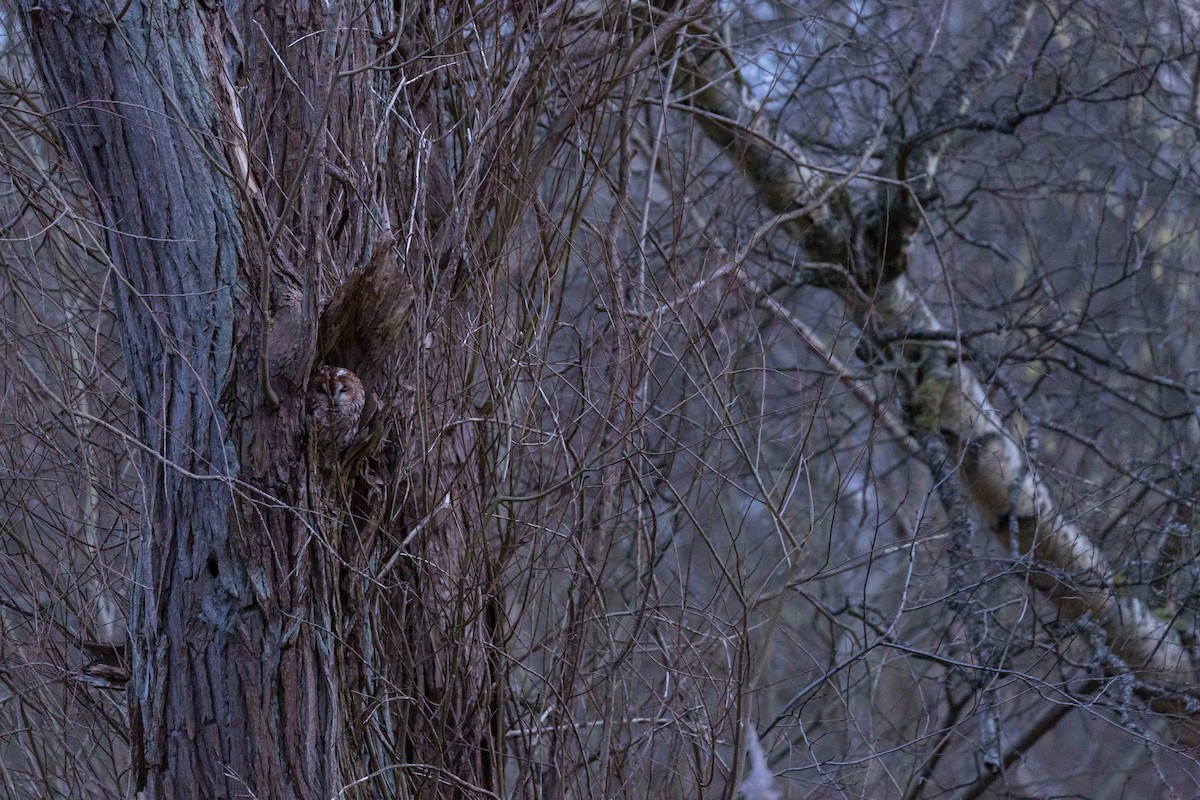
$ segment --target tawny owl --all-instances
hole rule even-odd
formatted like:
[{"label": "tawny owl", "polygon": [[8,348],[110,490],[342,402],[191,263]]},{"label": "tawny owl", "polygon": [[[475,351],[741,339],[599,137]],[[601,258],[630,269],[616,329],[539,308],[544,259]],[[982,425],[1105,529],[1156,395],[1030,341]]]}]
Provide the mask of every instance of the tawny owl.
[{"label": "tawny owl", "polygon": [[310,378],[307,403],[318,448],[326,455],[337,455],[355,439],[365,399],[363,383],[353,372],[341,367],[320,366]]}]

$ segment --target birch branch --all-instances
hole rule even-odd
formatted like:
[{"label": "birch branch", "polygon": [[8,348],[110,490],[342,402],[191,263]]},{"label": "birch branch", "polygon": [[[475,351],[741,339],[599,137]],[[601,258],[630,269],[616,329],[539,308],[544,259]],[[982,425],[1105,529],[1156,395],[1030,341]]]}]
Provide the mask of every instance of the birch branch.
[{"label": "birch branch", "polygon": [[[1140,600],[1117,592],[1113,572],[1102,551],[1076,523],[1064,519],[1017,437],[1007,429],[977,376],[961,361],[952,343],[908,340],[903,347],[902,367],[910,378],[909,431],[932,430],[944,438],[957,464],[968,499],[992,533],[1006,545],[1015,540],[1030,582],[1052,598],[1063,618],[1093,621],[1105,631],[1112,652],[1128,666],[1136,678],[1168,689],[1159,704],[1194,713],[1197,666],[1179,634]],[[778,214],[800,209],[824,186],[821,171],[806,163],[794,139],[774,127],[750,99],[732,54],[714,32],[692,35],[680,53],[675,89],[696,113],[698,125],[742,171],[765,206]],[[909,279],[904,246],[915,227],[908,199],[864,217],[889,233],[874,232],[884,244],[872,248],[870,231],[856,233],[847,193],[839,193],[822,206],[780,227],[802,244],[811,260],[845,265],[859,285],[839,292],[869,336],[886,334],[947,331]],[[1028,19],[1028,4],[1017,4],[1005,31],[992,38],[1009,48],[1001,59],[975,58],[987,74],[1007,62]],[[965,85],[950,93],[957,111],[977,89]]]}]

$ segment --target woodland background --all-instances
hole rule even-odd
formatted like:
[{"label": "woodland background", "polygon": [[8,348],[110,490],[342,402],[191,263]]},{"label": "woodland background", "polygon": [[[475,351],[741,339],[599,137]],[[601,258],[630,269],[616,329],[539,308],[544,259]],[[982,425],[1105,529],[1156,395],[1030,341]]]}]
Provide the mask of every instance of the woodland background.
[{"label": "woodland background", "polygon": [[[598,798],[977,798],[1188,798],[1200,796],[1200,568],[1197,564],[1200,286],[1200,5],[1193,2],[843,0],[246,2],[18,2],[0,11],[0,795],[15,798]],[[354,369],[377,398],[358,442],[342,455],[315,454],[303,406],[308,374],[322,362]],[[755,730],[776,780],[744,780]]]}]

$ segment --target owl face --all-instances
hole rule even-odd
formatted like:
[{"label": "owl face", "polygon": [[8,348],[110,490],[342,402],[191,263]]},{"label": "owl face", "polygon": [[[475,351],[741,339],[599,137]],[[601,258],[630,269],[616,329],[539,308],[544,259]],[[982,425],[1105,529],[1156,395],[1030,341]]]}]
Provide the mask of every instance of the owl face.
[{"label": "owl face", "polygon": [[322,366],[316,370],[310,380],[307,403],[313,429],[316,433],[318,446],[327,453],[331,450],[337,455],[355,439],[365,398],[363,383],[353,372],[341,367]]}]

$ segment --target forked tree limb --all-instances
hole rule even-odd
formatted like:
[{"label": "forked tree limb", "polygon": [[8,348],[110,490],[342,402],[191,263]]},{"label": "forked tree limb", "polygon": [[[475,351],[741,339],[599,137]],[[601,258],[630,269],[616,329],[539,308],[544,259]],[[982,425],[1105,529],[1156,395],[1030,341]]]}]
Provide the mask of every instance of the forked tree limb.
[{"label": "forked tree limb", "polygon": [[[1077,523],[1064,519],[1017,436],[1007,429],[977,375],[959,357],[952,343],[907,340],[901,361],[911,386],[907,401],[910,433],[934,432],[946,440],[973,508],[1004,545],[1015,541],[1031,582],[1051,597],[1064,619],[1089,619],[1104,630],[1113,653],[1141,680],[1166,690],[1158,703],[1174,711],[1196,712],[1197,663],[1172,624],[1157,617],[1146,604],[1117,590],[1113,570],[1100,549]],[[780,215],[802,207],[824,185],[821,173],[806,162],[795,140],[774,127],[749,97],[731,52],[715,33],[694,34],[680,51],[675,89],[696,112],[699,125],[742,171],[765,206]],[[904,246],[915,228],[910,218],[888,220],[888,213],[904,215],[911,198],[877,216],[894,240],[879,247],[863,247],[863,233],[854,236],[849,195],[843,194],[823,208],[780,227],[800,243],[811,260],[843,264],[855,280],[839,293],[867,333],[881,340],[911,330],[925,332],[947,331],[908,277]],[[1013,49],[1030,13],[1020,2],[1009,29],[992,40]],[[975,90],[964,86],[961,95],[968,100]],[[863,294],[873,298],[869,305],[861,302]],[[1012,58],[1009,51],[998,62]]]}]

